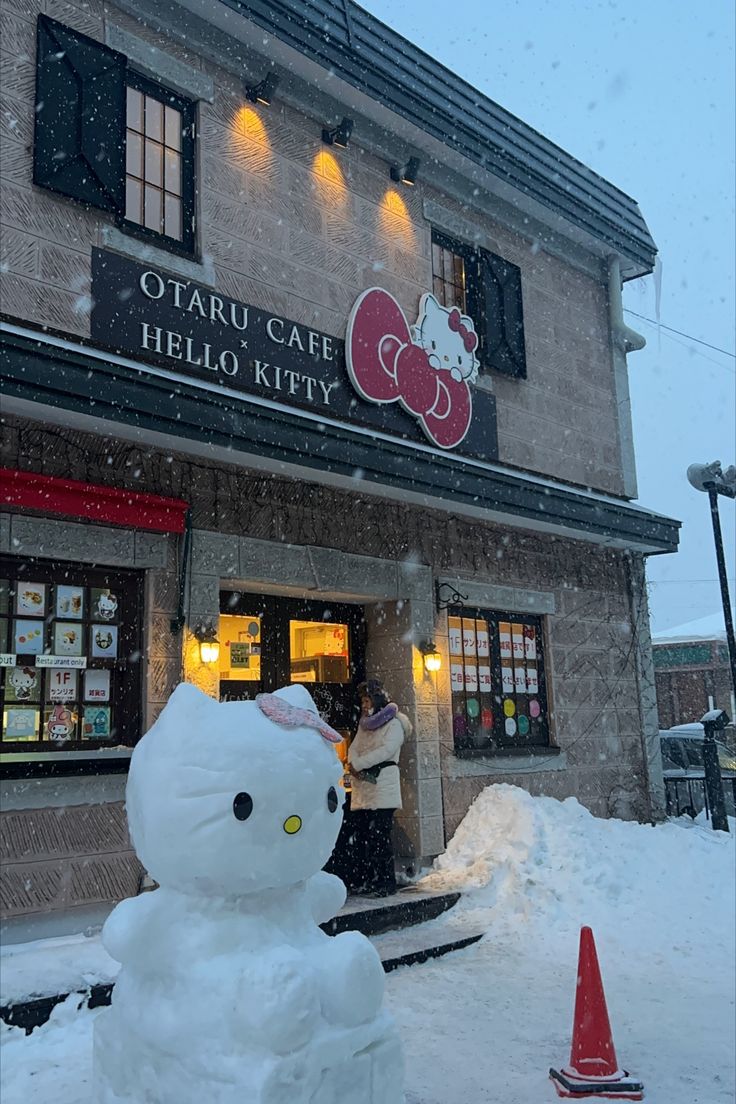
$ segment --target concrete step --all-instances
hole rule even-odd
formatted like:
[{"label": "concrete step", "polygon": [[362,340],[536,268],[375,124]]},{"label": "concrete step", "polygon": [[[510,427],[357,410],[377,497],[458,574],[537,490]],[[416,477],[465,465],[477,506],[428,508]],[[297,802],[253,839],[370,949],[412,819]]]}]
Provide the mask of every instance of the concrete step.
[{"label": "concrete step", "polygon": [[321,927],[327,934],[334,935],[344,931],[356,930],[369,937],[391,931],[399,930],[435,919],[453,907],[461,897],[459,893],[432,893],[410,886],[398,890],[396,894],[387,897],[351,896],[337,915]]}]

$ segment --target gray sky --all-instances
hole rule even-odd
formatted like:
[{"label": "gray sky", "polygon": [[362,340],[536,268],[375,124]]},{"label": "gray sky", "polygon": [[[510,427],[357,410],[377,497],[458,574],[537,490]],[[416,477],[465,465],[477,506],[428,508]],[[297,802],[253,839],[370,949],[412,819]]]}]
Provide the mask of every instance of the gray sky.
[{"label": "gray sky", "polygon": [[[456,0],[442,5],[424,0],[361,0],[365,8],[638,200],[661,253],[659,321],[733,353],[736,342],[735,292],[734,151],[735,133],[734,6],[731,0],[571,0]],[[626,315],[627,323],[647,336],[648,348],[629,357],[640,495],[643,504],[684,521],[679,554],[649,559],[650,598],[654,632],[666,629],[721,609],[707,497],[691,489],[684,476],[689,462],[722,459],[724,466],[736,462],[736,360]],[[624,306],[651,319],[657,318],[657,293],[653,276],[627,285]],[[721,517],[730,565],[736,564],[736,505],[721,498]]]}]

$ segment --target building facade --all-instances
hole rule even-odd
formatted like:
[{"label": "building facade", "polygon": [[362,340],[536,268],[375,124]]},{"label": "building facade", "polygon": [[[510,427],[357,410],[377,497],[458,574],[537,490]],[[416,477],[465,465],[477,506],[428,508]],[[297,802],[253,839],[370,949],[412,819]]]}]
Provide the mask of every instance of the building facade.
[{"label": "building facade", "polygon": [[658,634],[653,640],[653,656],[659,724],[662,729],[697,722],[706,712],[715,708],[725,710],[732,722],[736,716],[736,703],[732,684],[726,633],[718,624],[721,618],[715,616],[686,624]]},{"label": "building facade", "polygon": [[3,497],[0,524],[4,914],[10,931],[80,930],[137,887],[140,874],[126,834],[123,793],[130,751],[182,677],[225,699],[301,680],[346,739],[355,723],[355,684],[367,673],[381,676],[415,727],[400,759],[404,802],[396,823],[396,855],[409,872],[438,855],[480,789],[500,779],[558,797],[575,795],[597,814],[642,818],[659,815],[662,788],[644,576],[645,556],[676,550],[678,525],[637,505],[625,355],[643,343],[622,321],[621,283],[651,271],[656,251],[637,204],[350,2],[284,3],[124,0],[114,4],[4,3],[2,210]]}]

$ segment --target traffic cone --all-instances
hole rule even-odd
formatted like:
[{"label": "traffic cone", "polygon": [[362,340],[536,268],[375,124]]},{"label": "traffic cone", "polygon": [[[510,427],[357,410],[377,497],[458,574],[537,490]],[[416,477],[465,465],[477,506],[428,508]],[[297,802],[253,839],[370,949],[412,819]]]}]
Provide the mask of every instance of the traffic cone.
[{"label": "traffic cone", "polygon": [[630,1078],[628,1072],[618,1067],[593,934],[590,926],[581,928],[572,1046],[569,1066],[560,1070],[551,1069],[549,1074],[559,1096],[572,1099],[590,1097],[606,1099],[642,1101],[644,1097],[643,1084]]}]

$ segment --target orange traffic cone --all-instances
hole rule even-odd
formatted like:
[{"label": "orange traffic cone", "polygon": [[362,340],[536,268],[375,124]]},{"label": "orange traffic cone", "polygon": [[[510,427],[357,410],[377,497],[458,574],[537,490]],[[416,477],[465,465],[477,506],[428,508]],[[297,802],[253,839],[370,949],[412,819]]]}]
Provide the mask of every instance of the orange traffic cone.
[{"label": "orange traffic cone", "polygon": [[561,1070],[550,1069],[550,1075],[559,1096],[567,1098],[595,1097],[604,1099],[641,1101],[644,1096],[642,1084],[630,1078],[628,1072],[619,1068],[616,1056],[592,929],[586,926],[581,929],[572,1047],[569,1066]]}]

